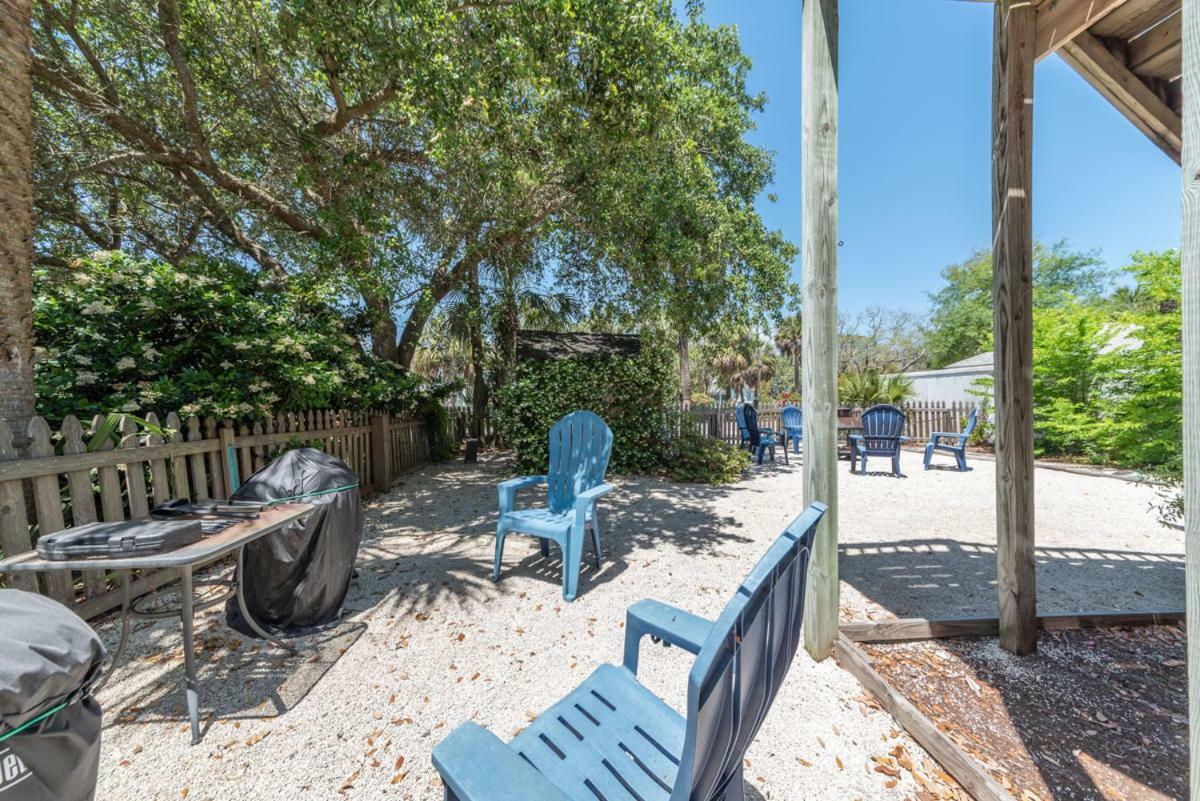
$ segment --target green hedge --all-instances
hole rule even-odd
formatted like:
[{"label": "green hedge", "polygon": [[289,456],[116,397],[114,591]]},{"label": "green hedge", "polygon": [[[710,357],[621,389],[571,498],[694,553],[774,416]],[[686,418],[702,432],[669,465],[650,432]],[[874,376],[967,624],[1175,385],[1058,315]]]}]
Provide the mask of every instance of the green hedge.
[{"label": "green hedge", "polygon": [[497,422],[502,435],[515,454],[519,469],[526,473],[543,473],[548,468],[548,431],[558,419],[575,410],[591,410],[603,418],[615,434],[609,470],[615,473],[645,473],[661,466],[668,425],[668,415],[676,395],[669,355],[661,346],[645,343],[636,358],[613,356],[544,360],[522,359],[498,399]]}]

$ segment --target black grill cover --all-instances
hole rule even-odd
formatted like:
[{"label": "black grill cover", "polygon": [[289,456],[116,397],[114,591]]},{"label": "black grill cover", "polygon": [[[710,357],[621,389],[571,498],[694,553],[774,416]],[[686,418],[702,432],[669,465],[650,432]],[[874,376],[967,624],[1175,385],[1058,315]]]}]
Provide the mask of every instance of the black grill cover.
[{"label": "black grill cover", "polygon": [[[289,450],[247,480],[232,496],[233,500],[274,501],[289,499],[314,505],[312,514],[248,545],[245,550],[244,591],[249,612],[257,622],[271,629],[300,633],[338,622],[354,569],[361,533],[361,507],[357,476],[347,464],[314,448]],[[254,636],[241,617],[235,600],[226,607],[230,626]]]},{"label": "black grill cover", "polygon": [[69,609],[55,601],[33,593],[0,589],[0,737],[8,736],[0,742],[0,801],[90,801],[95,793],[100,752],[101,708],[90,692],[101,674],[105,651],[95,632]]}]

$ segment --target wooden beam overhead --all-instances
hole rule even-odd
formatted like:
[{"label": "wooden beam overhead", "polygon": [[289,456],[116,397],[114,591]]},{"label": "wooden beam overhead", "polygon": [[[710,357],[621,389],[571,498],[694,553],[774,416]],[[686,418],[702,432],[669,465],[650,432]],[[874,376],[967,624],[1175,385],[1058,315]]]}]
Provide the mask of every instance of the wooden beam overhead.
[{"label": "wooden beam overhead", "polygon": [[828,658],[838,635],[839,606],[837,477],[839,472],[837,457],[838,354],[837,333],[838,119],[838,0],[804,0],[802,22],[802,179],[803,193],[802,258],[803,324],[803,399],[805,430],[804,504],[819,500],[829,507],[817,530],[809,570],[807,600],[804,611],[803,634],[806,649],[815,660]]},{"label": "wooden beam overhead", "polygon": [[1086,80],[1113,104],[1118,110],[1176,162],[1180,162],[1182,143],[1182,122],[1180,116],[1140,78],[1127,67],[1123,60],[1113,53],[1097,38],[1086,32],[1077,36],[1061,48],[1060,55]]},{"label": "wooden beam overhead", "polygon": [[[1096,36],[1128,40],[1132,40],[1152,28],[1162,20],[1180,10],[1182,0],[1126,0],[1128,1],[1093,25],[1089,32]],[[1059,2],[1076,2],[1079,0],[1059,0]]]},{"label": "wooden beam overhead", "polygon": [[1142,35],[1128,43],[1128,67],[1137,74],[1173,79],[1178,78],[1182,45],[1182,13],[1176,13]]},{"label": "wooden beam overhead", "polygon": [[1051,54],[1125,3],[1130,0],[1048,0],[1037,7],[1037,28],[1035,46],[1036,58],[1039,60]]},{"label": "wooden beam overhead", "polygon": [[1037,632],[1034,549],[1034,479],[1033,424],[1032,179],[1034,71],[1036,20],[1033,6],[1021,0],[998,0],[995,8],[993,86],[993,269],[997,570],[1000,646],[1021,656],[1036,650]]}]

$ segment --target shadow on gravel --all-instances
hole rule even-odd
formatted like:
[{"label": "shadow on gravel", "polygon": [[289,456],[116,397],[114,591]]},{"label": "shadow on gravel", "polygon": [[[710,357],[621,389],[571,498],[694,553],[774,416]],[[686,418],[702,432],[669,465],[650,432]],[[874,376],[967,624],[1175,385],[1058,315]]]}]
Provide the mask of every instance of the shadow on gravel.
[{"label": "shadow on gravel", "polygon": [[[937,617],[996,616],[996,545],[946,539],[904,539],[891,544],[867,543],[843,543],[839,545],[841,579],[898,617]],[[1037,547],[1035,554],[1040,613],[1164,610],[1181,608],[1184,601],[1184,561],[1182,555],[1086,548],[1061,548]],[[1097,588],[1112,588],[1101,607],[1096,609]]]},{"label": "shadow on gravel", "polygon": [[[287,641],[300,647],[301,652],[293,657],[260,640],[244,637],[224,626],[224,615],[209,615],[199,623],[195,638],[202,730],[206,734],[215,722],[274,718],[297,706],[318,684],[324,675],[367,629],[366,623],[343,623],[331,630]],[[104,727],[175,722],[186,728],[188,720],[183,686],[184,672],[178,620],[166,620],[134,631],[129,658],[115,669],[121,682],[103,691]],[[147,675],[145,681],[138,681],[139,666],[170,661],[174,666],[164,674]],[[132,653],[134,641],[143,646]]]},{"label": "shadow on gravel", "polygon": [[[361,576],[351,594],[356,609],[381,604],[387,613],[404,614],[433,606],[443,601],[485,596],[498,591],[490,579],[497,511],[497,483],[510,476],[510,460],[503,456],[487,455],[477,465],[451,461],[424,470],[373,503],[367,511],[368,526],[359,560]],[[596,587],[619,577],[628,568],[632,554],[668,543],[685,555],[709,553],[753,541],[741,533],[736,519],[713,511],[716,500],[744,494],[746,504],[781,502],[745,483],[721,487],[675,483],[654,477],[609,477],[618,488],[599,503],[604,558],[599,571],[592,562],[589,545],[580,580],[580,598]],[[506,576],[529,576],[561,588],[561,554],[553,545],[549,559],[539,555],[536,538],[510,535],[501,572],[501,587]],[[518,507],[535,506],[545,503],[544,487],[518,492]],[[753,466],[751,470],[788,471],[800,478],[799,464]]]}]

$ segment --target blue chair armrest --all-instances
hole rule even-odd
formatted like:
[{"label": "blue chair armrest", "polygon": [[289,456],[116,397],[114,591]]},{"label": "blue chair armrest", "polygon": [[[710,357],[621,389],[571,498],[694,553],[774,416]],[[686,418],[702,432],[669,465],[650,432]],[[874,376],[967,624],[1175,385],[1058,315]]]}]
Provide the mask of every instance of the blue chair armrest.
[{"label": "blue chair armrest", "polygon": [[637,671],[640,640],[647,634],[662,640],[666,644],[678,646],[693,654],[699,653],[713,626],[711,621],[656,600],[646,599],[630,606],[627,613],[623,666],[635,675]]},{"label": "blue chair armrest", "polygon": [[501,514],[512,511],[516,493],[520,489],[530,487],[546,481],[546,476],[542,475],[526,476],[503,481],[498,486],[499,504]]},{"label": "blue chair armrest", "polygon": [[432,760],[444,783],[460,801],[570,801],[569,797],[491,732],[475,723],[468,722],[459,726],[433,750]]},{"label": "blue chair armrest", "polygon": [[583,492],[576,496],[575,503],[577,507],[586,505],[607,494],[615,489],[613,484],[604,483]]},{"label": "blue chair armrest", "polygon": [[963,442],[970,436],[966,434],[941,432],[935,432],[931,434],[931,443],[938,444],[939,439],[958,439]]}]

